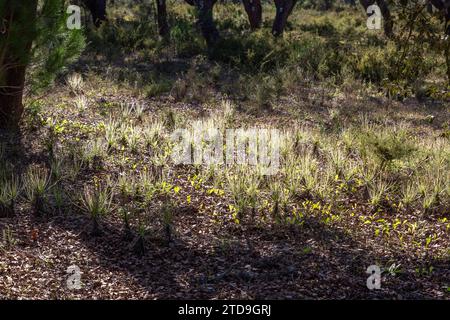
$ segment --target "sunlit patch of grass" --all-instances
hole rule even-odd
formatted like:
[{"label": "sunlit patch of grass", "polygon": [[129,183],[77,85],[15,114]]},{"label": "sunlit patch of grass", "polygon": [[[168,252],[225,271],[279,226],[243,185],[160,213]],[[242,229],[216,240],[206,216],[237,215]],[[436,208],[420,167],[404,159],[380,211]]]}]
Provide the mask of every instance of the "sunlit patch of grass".
[{"label": "sunlit patch of grass", "polygon": [[150,147],[155,148],[162,144],[162,140],[164,139],[164,124],[162,121],[156,120],[152,120],[151,122],[144,124],[144,126],[142,132],[144,142],[147,147]]},{"label": "sunlit patch of grass", "polygon": [[[319,163],[311,149],[306,149],[296,160],[295,168],[291,168],[289,175],[292,177],[290,183],[292,189],[297,185],[297,189],[293,192],[301,197],[305,196],[310,197],[317,184],[319,176]],[[301,180],[299,184],[295,181]]]},{"label": "sunlit patch of grass", "polygon": [[369,158],[374,157],[379,161],[380,168],[390,165],[396,160],[401,160],[410,157],[417,149],[412,136],[405,129],[399,128],[381,128],[373,127],[359,135],[361,146],[360,151],[363,157]]},{"label": "sunlit patch of grass", "polygon": [[369,183],[368,187],[369,199],[370,204],[375,208],[377,208],[381,205],[382,205],[388,195],[388,191],[390,190],[391,186],[386,182],[381,179],[377,178],[374,182]]},{"label": "sunlit patch of grass", "polygon": [[17,235],[15,231],[8,225],[2,230],[1,236],[0,247],[1,250],[6,251],[10,250],[16,246],[18,242]]},{"label": "sunlit patch of grass", "polygon": [[275,179],[270,182],[269,188],[270,188],[269,192],[269,196],[272,203],[272,214],[275,220],[276,221],[280,222],[283,215],[287,213],[288,205],[291,197],[291,193],[289,189],[288,189],[281,183]]},{"label": "sunlit patch of grass", "polygon": [[118,134],[118,125],[117,121],[110,117],[108,122],[104,125],[105,134],[105,138],[108,146],[108,150],[110,150],[115,147],[116,147],[119,139]]},{"label": "sunlit patch of grass", "polygon": [[227,187],[231,194],[233,200],[233,204],[236,209],[238,220],[242,220],[248,211],[251,210],[252,215],[255,215],[258,203],[259,188],[261,181],[261,179],[258,173],[245,167],[237,167],[236,172],[232,171],[227,174]]},{"label": "sunlit patch of grass", "polygon": [[88,141],[84,146],[82,150],[82,161],[87,164],[90,168],[94,169],[98,169],[102,167],[103,161],[107,155],[108,151],[108,145],[106,141],[102,138],[92,140]]},{"label": "sunlit patch of grass", "polygon": [[89,106],[89,101],[87,97],[83,95],[79,95],[74,98],[74,105],[77,111],[81,113],[86,111],[86,110]]},{"label": "sunlit patch of grass", "polygon": [[335,147],[330,149],[327,154],[330,163],[333,170],[334,175],[336,175],[341,178],[343,177],[344,173],[344,167],[347,160],[343,152],[339,146],[335,146]]},{"label": "sunlit patch of grass", "polygon": [[411,180],[401,185],[401,203],[407,208],[414,204],[419,197],[419,191],[418,186],[416,181]]},{"label": "sunlit patch of grass", "polygon": [[161,209],[162,220],[163,226],[165,232],[167,243],[169,243],[170,244],[173,240],[173,227],[174,213],[175,215],[174,209],[175,211],[174,204],[169,200],[167,200],[163,202]]}]

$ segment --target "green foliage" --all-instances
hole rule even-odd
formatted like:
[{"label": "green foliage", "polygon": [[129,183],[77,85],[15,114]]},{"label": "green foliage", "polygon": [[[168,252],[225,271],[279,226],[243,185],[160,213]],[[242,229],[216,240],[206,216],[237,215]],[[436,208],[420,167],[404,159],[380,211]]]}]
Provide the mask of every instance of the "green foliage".
[{"label": "green foliage", "polygon": [[9,27],[6,34],[0,37],[0,72],[0,80],[2,81],[3,74],[6,70],[6,58],[14,57],[18,64],[28,64],[30,57],[29,52],[30,40],[34,40],[38,35],[38,30],[35,22],[37,0],[31,0],[26,6],[23,2],[15,1],[3,1],[0,5],[0,17],[5,20],[2,24],[9,20]]},{"label": "green foliage", "polygon": [[111,211],[111,203],[113,194],[109,187],[104,187],[97,185],[93,188],[87,187],[84,188],[84,192],[80,199],[82,204],[82,208],[95,220],[107,214]]},{"label": "green foliage", "polygon": [[33,82],[32,85],[33,89],[38,90],[42,89],[50,85],[58,73],[62,70],[69,64],[78,58],[85,45],[85,40],[82,30],[71,30],[66,27],[68,14],[60,9],[64,7],[65,1],[61,0],[45,0],[36,23],[37,36],[33,43],[34,48],[31,61],[31,68],[33,71],[31,78]]},{"label": "green foliage", "polygon": [[364,79],[375,82],[380,82],[387,77],[389,67],[386,62],[385,50],[378,48],[371,48],[364,51],[359,59],[356,64],[356,73],[360,75]]},{"label": "green foliage", "polygon": [[201,53],[201,49],[204,47],[201,40],[198,36],[197,32],[193,26],[192,22],[185,19],[174,19],[173,22],[170,33],[170,40],[174,48],[176,53],[181,56],[188,56]]},{"label": "green foliage", "polygon": [[322,11],[331,9],[334,4],[336,1],[332,0],[303,0],[302,2],[301,0],[299,5],[306,9],[313,9],[322,10]]},{"label": "green foliage", "polygon": [[[31,1],[26,5],[19,2],[13,2],[12,6],[12,10],[18,18],[13,20],[10,29],[10,35],[6,38],[0,38],[0,57],[3,53],[13,56],[23,65],[29,65],[29,70],[31,89],[36,90],[40,90],[50,85],[58,73],[77,58],[84,48],[85,42],[82,30],[69,30],[66,24],[68,16],[64,9],[65,5],[65,0],[38,0],[38,7],[35,18],[33,12],[37,9],[33,7],[36,2]],[[0,10],[0,16],[2,16],[6,9],[4,3]],[[32,48],[28,49],[29,43],[32,43]],[[0,66],[4,63],[0,60]]]},{"label": "green foliage", "polygon": [[400,160],[409,157],[416,149],[411,136],[407,132],[406,130],[398,129],[387,129],[383,130],[370,130],[364,133],[360,136],[363,154],[370,159],[373,155],[379,160],[381,167],[393,162],[395,160]]},{"label": "green foliage", "polygon": [[163,80],[153,82],[149,84],[144,88],[145,92],[145,95],[150,98],[156,96],[169,92],[172,88],[172,82],[166,79],[161,79]]}]

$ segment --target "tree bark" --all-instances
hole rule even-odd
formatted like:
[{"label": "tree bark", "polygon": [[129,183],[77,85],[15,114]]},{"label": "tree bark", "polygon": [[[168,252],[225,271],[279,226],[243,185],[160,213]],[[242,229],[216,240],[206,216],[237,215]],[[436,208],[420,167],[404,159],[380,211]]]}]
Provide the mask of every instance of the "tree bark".
[{"label": "tree bark", "polygon": [[261,0],[243,0],[243,3],[248,16],[251,28],[253,30],[260,28],[262,20],[262,11]]},{"label": "tree bark", "polygon": [[[445,45],[444,53],[446,57],[447,77],[447,81],[449,86],[450,86],[450,39],[446,39],[447,43]],[[450,37],[450,32],[446,34]],[[450,30],[450,25],[449,28]]]},{"label": "tree bark", "polygon": [[278,36],[282,35],[285,29],[287,22],[288,18],[292,12],[297,0],[275,0],[276,11],[276,15],[275,20],[273,24],[272,31],[273,36]]},{"label": "tree bark", "polygon": [[35,22],[37,11],[37,0],[28,0],[26,4],[17,2],[14,0],[7,0],[0,9],[2,14],[0,17],[1,24],[0,33],[0,128],[7,127],[17,127],[23,112],[23,95],[25,84],[25,75],[31,52],[32,44],[35,34]]},{"label": "tree bark", "polygon": [[169,28],[167,20],[167,15],[166,0],[156,0],[157,4],[157,15],[159,34],[161,36],[166,36],[169,32]]},{"label": "tree bark", "polygon": [[213,17],[213,7],[217,0],[193,0],[193,2],[197,8],[198,14],[199,24],[203,35],[207,43],[208,47],[214,46],[217,42],[219,40],[220,36],[215,24]]},{"label": "tree bark", "polygon": [[24,110],[22,98],[25,84],[25,71],[26,67],[22,65],[14,67],[10,67],[6,72],[5,80],[5,87],[0,88],[0,128],[9,127],[16,127],[19,122]]}]

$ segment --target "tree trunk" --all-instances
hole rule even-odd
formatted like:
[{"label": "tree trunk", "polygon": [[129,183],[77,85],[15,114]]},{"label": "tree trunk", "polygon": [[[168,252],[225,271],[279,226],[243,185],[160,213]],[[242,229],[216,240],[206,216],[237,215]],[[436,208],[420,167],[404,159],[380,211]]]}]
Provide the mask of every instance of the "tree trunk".
[{"label": "tree trunk", "polygon": [[[447,42],[445,48],[444,53],[446,57],[447,76],[448,85],[450,86],[450,39],[446,39]],[[448,36],[450,37],[450,33]]]},{"label": "tree trunk", "polygon": [[23,112],[23,105],[22,100],[25,84],[25,78],[26,70],[29,60],[33,41],[35,34],[35,22],[37,10],[37,0],[29,0],[26,4],[18,2],[14,0],[7,0],[0,8],[0,23],[0,59],[0,128],[17,126]]},{"label": "tree trunk", "polygon": [[213,7],[217,0],[195,0],[193,1],[198,11],[198,17],[201,30],[203,35],[206,40],[208,47],[214,46],[220,38],[219,33],[215,25],[213,17]]},{"label": "tree trunk", "polygon": [[275,20],[273,24],[272,30],[272,34],[275,36],[280,36],[284,32],[287,22],[288,18],[292,12],[297,0],[275,0],[276,11],[276,15]]},{"label": "tree trunk", "polygon": [[245,9],[249,18],[250,25],[252,30],[254,30],[260,28],[262,20],[262,10],[261,1],[259,0],[243,0],[244,6]]},{"label": "tree trunk", "polygon": [[11,67],[6,71],[5,82],[5,87],[0,88],[0,128],[17,126],[23,112],[23,104],[22,99],[25,82],[25,66],[20,65],[16,67]]},{"label": "tree trunk", "polygon": [[385,0],[375,0],[377,1],[369,0],[360,0],[361,5],[363,6],[367,14],[367,10],[369,6],[376,4],[380,9],[383,21],[384,27],[384,32],[387,37],[392,38],[393,36],[393,32],[394,22],[391,15],[388,5]]},{"label": "tree trunk", "polygon": [[167,15],[166,0],[157,0],[157,15],[159,34],[161,36],[166,36],[169,32],[169,28],[167,20]]},{"label": "tree trunk", "polygon": [[376,2],[378,5],[381,11],[383,17],[384,27],[384,32],[387,37],[392,38],[393,36],[393,31],[394,23],[388,6],[385,0],[377,0]]}]

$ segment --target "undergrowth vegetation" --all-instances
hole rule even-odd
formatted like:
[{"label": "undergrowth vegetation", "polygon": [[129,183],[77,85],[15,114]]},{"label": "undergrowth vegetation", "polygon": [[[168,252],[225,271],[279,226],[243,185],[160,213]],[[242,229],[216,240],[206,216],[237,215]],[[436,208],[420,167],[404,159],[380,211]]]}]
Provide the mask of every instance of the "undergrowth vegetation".
[{"label": "undergrowth vegetation", "polygon": [[[215,15],[218,26],[224,35],[219,43],[209,51],[195,25],[196,14],[192,8],[178,3],[169,3],[171,31],[169,38],[158,40],[156,23],[140,23],[153,13],[154,8],[147,8],[141,4],[130,5],[126,15],[116,19],[98,31],[92,31],[90,48],[109,59],[114,58],[122,60],[124,52],[133,52],[127,57],[128,63],[140,63],[149,59],[162,63],[161,70],[135,79],[129,79],[122,69],[115,73],[141,87],[151,96],[174,90],[178,98],[192,100],[207,99],[209,95],[195,93],[201,88],[213,82],[222,91],[261,103],[274,98],[280,93],[289,91],[296,84],[309,78],[316,80],[327,79],[337,85],[354,81],[373,84],[391,97],[402,99],[408,96],[418,94],[440,98],[448,98],[445,79],[445,57],[438,39],[429,39],[422,28],[413,38],[407,36],[408,26],[398,25],[399,35],[394,41],[383,37],[380,30],[367,30],[365,16],[360,8],[340,8],[330,12],[301,9],[295,11],[289,25],[289,31],[282,40],[271,37],[268,28],[275,14],[273,6],[268,4],[264,6],[266,28],[250,33],[245,12],[239,5],[231,4],[218,6]],[[163,61],[176,58],[195,59],[190,67],[179,65],[178,80],[166,74],[173,70],[164,70]],[[247,94],[258,89],[261,79],[265,79],[265,92],[270,91],[264,98]],[[429,28],[439,30],[439,21],[426,21]],[[215,65],[208,67],[203,65],[207,56]],[[410,44],[422,38],[421,46]],[[267,78],[275,79],[268,83]]]}]

